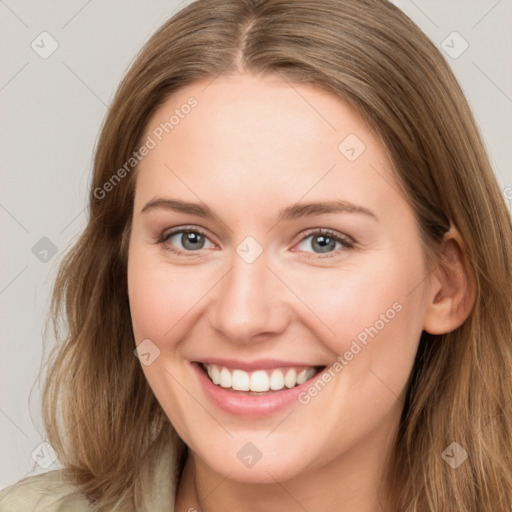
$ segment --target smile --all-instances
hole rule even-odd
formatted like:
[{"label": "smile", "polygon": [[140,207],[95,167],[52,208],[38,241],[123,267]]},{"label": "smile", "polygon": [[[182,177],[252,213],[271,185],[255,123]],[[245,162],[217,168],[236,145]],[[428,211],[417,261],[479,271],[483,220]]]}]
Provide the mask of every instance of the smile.
[{"label": "smile", "polygon": [[250,372],[239,369],[229,369],[225,367],[214,364],[201,364],[213,384],[234,391],[249,392],[249,394],[256,394],[293,388],[304,383],[318,373],[320,367],[287,367],[268,369],[261,369]]},{"label": "smile", "polygon": [[210,358],[202,361],[192,361],[191,367],[197,379],[204,398],[216,409],[234,416],[254,419],[268,417],[298,403],[298,395],[310,385],[310,381],[327,367],[323,365],[308,365],[301,362],[292,362],[281,360],[263,359],[250,361],[232,360],[216,358]]}]

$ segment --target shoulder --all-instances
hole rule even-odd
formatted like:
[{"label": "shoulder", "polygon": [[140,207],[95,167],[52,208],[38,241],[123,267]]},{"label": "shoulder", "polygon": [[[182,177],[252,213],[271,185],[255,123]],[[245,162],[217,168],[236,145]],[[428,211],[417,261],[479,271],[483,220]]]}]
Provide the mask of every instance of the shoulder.
[{"label": "shoulder", "polygon": [[0,491],[0,512],[85,512],[93,509],[92,505],[76,486],[72,484],[69,480],[65,479],[61,470],[55,470],[49,472],[25,478],[10,486]]}]

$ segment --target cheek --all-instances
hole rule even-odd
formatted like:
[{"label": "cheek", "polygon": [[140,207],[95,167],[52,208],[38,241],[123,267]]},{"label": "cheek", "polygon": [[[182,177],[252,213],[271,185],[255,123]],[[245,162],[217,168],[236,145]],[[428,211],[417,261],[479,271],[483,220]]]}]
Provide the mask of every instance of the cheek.
[{"label": "cheek", "polygon": [[162,255],[152,248],[148,248],[134,244],[130,249],[128,264],[128,290],[132,324],[137,345],[148,339],[157,347],[158,351],[149,343],[151,358],[150,364],[142,364],[142,369],[149,384],[158,400],[178,431],[186,433],[191,426],[186,423],[187,411],[194,410],[197,405],[182,388],[179,383],[186,381],[188,368],[183,363],[183,359],[179,354],[179,340],[185,338],[190,327],[190,321],[201,297],[206,293],[205,284],[194,271],[181,272],[175,268],[171,269],[163,260]]},{"label": "cheek", "polygon": [[[200,278],[200,273],[187,269],[182,272],[165,264],[162,257],[157,257],[156,251],[152,251],[153,255],[142,250],[135,248],[131,251],[128,267],[128,284],[130,308],[134,333],[137,343],[146,338],[152,339],[157,345],[161,345],[164,339],[177,339],[176,333],[180,331],[181,324],[185,324],[184,320],[193,310],[207,290],[206,284]],[[173,336],[167,336],[172,329],[174,331]]]},{"label": "cheek", "polygon": [[315,314],[317,329],[322,332],[322,342],[336,355],[346,356],[345,361],[350,361],[351,373],[363,375],[370,368],[386,365],[385,372],[391,374],[393,370],[403,369],[402,376],[410,370],[423,324],[423,303],[420,284],[425,275],[421,253],[412,254],[417,249],[410,246],[407,250],[383,251],[379,254],[373,254],[365,260],[361,259],[358,264],[335,271],[315,272],[289,277],[296,283],[300,283],[295,290],[303,302]]}]

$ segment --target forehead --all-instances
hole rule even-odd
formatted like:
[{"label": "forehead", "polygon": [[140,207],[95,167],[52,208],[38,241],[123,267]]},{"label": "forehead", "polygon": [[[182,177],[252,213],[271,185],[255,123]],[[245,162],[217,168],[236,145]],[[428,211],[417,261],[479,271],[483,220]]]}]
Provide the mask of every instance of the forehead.
[{"label": "forehead", "polygon": [[361,202],[369,195],[388,195],[393,192],[389,184],[393,181],[390,165],[384,147],[362,118],[340,98],[312,85],[290,83],[278,77],[257,77],[250,75],[238,75],[199,82],[183,88],[165,102],[154,114],[146,126],[144,139],[151,138],[154,146],[138,165],[136,203],[167,192],[178,191],[189,199],[220,194],[226,200],[235,195],[248,200],[252,197],[280,200],[288,196],[286,203],[297,201],[307,193],[309,200],[328,191],[333,197],[343,192],[345,199]]},{"label": "forehead", "polygon": [[244,144],[246,150],[249,146],[261,155],[264,149],[297,149],[305,142],[316,147],[336,144],[342,135],[352,133],[368,139],[368,127],[357,113],[333,94],[309,84],[293,84],[279,77],[269,76],[260,77],[242,74],[229,77],[222,77],[195,83],[180,90],[166,101],[155,113],[147,124],[146,134],[153,133],[157,140],[171,134],[176,146],[186,138],[188,143],[200,148],[206,145],[212,150]]}]

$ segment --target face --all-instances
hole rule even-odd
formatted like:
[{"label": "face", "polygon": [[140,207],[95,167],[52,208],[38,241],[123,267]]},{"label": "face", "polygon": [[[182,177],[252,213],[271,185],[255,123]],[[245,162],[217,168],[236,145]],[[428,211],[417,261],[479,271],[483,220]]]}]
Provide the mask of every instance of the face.
[{"label": "face", "polygon": [[146,378],[168,417],[195,457],[213,470],[239,480],[258,482],[288,479],[353,456],[357,450],[390,440],[398,423],[404,395],[422,329],[425,310],[426,269],[413,210],[401,195],[383,145],[358,114],[340,99],[310,85],[291,85],[281,79],[239,75],[190,85],[163,104],[148,123],[144,139],[150,148],[138,167],[128,263],[128,285],[133,328]]}]

